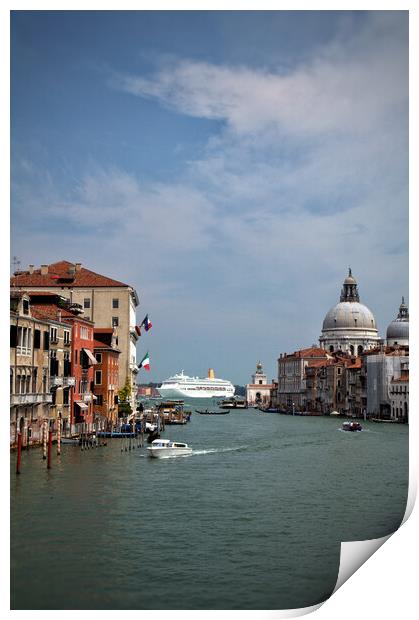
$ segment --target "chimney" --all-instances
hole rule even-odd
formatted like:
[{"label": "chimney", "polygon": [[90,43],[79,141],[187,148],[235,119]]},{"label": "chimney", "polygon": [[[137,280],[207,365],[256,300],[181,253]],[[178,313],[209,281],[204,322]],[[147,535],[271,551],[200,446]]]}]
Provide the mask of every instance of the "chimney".
[{"label": "chimney", "polygon": [[48,273],[48,266],[47,264],[43,264],[42,266],[41,264],[41,275],[47,275]]},{"label": "chimney", "polygon": [[70,265],[68,269],[68,273],[71,275],[74,275],[76,270],[75,266],[74,265]]},{"label": "chimney", "polygon": [[29,266],[29,274],[31,274],[32,275],[34,271],[34,266],[35,265],[31,264]]},{"label": "chimney", "polygon": [[82,265],[81,263],[75,263],[75,267],[76,271],[77,272],[81,271]]}]

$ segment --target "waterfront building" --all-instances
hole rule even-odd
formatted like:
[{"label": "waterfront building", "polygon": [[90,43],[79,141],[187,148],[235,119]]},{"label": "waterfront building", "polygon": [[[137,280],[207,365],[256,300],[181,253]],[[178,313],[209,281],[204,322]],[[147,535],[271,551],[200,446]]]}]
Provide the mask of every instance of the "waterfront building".
[{"label": "waterfront building", "polygon": [[246,398],[248,406],[270,406],[272,403],[272,391],[274,387],[273,383],[268,384],[267,376],[263,370],[262,363],[259,361],[256,366],[256,372],[251,376],[252,382],[246,385]]},{"label": "waterfront building", "polygon": [[[97,361],[94,372],[94,394],[96,398],[94,410],[96,420],[103,426],[103,422],[108,427],[112,428],[116,424],[118,417],[118,390],[119,360],[120,350],[109,343],[103,341],[104,332],[102,330],[98,335],[94,329],[94,356]],[[100,341],[97,336],[102,337]]]},{"label": "waterfront building", "polygon": [[389,324],[386,334],[386,341],[388,346],[409,346],[409,314],[408,307],[405,303],[403,296],[397,317]]},{"label": "waterfront building", "polygon": [[305,383],[306,389],[303,404],[305,410],[313,412],[322,412],[321,405],[322,400],[321,399],[320,376],[323,368],[332,362],[327,359],[311,361],[305,368]]},{"label": "waterfront building", "polygon": [[381,347],[381,350],[366,356],[367,368],[367,412],[370,417],[374,417],[387,419],[392,416],[390,391],[391,389],[391,382],[401,377],[402,364],[408,360],[408,351],[405,347],[396,349]]},{"label": "waterfront building", "polygon": [[57,421],[61,418],[63,435],[70,431],[71,419],[71,400],[70,393],[75,381],[71,373],[71,327],[63,319],[63,315],[69,312],[58,306],[59,302],[65,299],[51,293],[39,293],[33,292],[29,294],[32,316],[49,324],[49,389],[52,395],[52,401],[49,411],[49,427],[54,433],[57,429]]},{"label": "waterfront building", "polygon": [[[62,413],[69,412],[69,417],[63,420],[63,431],[72,433],[84,430],[93,431],[94,414],[93,373],[93,367],[97,362],[93,354],[93,323],[83,316],[82,309],[79,304],[72,303],[64,296],[54,293],[43,291],[39,292],[33,291],[29,295],[33,303],[35,315],[49,323],[50,329],[49,355],[50,363],[50,388],[54,392],[61,386],[63,398],[58,400],[63,409]],[[64,328],[61,336],[57,329],[59,323],[64,323]]]},{"label": "waterfront building", "polygon": [[390,393],[391,419],[402,421],[406,423],[408,422],[409,412],[409,358],[405,359],[401,358],[401,368],[400,377],[391,377],[389,395]]},{"label": "waterfront building", "polygon": [[298,350],[291,354],[283,353],[278,359],[278,407],[289,411],[302,409],[305,405],[306,391],[306,385],[305,368],[310,364],[318,360],[325,360],[332,357],[323,348],[311,347],[310,348]]},{"label": "waterfront building", "polygon": [[50,325],[48,321],[40,320],[32,315],[29,295],[21,291],[12,291],[10,295],[10,442],[12,446],[16,445],[18,432],[22,433],[22,441],[24,446],[41,440],[44,420],[50,420],[50,407],[52,400],[49,383],[49,347]]},{"label": "waterfront building", "polygon": [[339,302],[328,311],[323,322],[322,332],[319,338],[320,347],[331,353],[338,351],[346,352],[351,355],[360,355],[363,351],[375,348],[380,340],[374,317],[370,309],[360,303],[357,283],[350,270],[344,281]]},{"label": "waterfront building", "polygon": [[138,296],[134,288],[117,280],[96,273],[84,267],[79,263],[72,263],[64,260],[49,265],[45,264],[36,270],[31,264],[27,271],[17,271],[11,279],[11,285],[17,289],[23,289],[29,291],[47,291],[60,294],[69,299],[72,304],[76,303],[80,305],[84,313],[84,317],[94,323],[96,328],[115,328],[118,349],[120,348],[118,387],[123,387],[127,379],[131,387],[131,398],[133,408],[135,404],[135,380],[138,369],[136,362],[136,344],[138,337],[136,330],[136,309],[139,304]]}]

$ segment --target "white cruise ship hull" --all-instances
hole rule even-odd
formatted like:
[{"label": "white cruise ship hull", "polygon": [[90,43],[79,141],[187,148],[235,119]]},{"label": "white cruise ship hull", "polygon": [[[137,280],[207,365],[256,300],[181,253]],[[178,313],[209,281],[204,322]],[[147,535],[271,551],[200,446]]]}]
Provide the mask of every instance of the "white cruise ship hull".
[{"label": "white cruise ship hull", "polygon": [[197,398],[228,397],[234,395],[234,388],[227,387],[221,388],[218,386],[208,386],[200,387],[196,386],[188,387],[177,387],[171,386],[166,387],[163,385],[157,389],[163,398],[172,399],[183,399]]}]

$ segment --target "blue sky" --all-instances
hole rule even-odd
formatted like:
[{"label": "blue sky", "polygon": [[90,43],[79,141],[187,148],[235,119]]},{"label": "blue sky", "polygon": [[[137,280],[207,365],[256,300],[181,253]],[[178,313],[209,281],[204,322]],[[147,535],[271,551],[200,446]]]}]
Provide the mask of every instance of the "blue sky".
[{"label": "blue sky", "polygon": [[275,374],[278,354],[317,343],[324,315],[337,300],[349,264],[358,280],[361,299],[375,314],[381,335],[397,312],[402,294],[408,298],[408,20],[406,12],[190,12],[22,12],[12,14],[11,45],[12,251],[24,266],[67,259],[134,285],[140,295],[139,321],[148,311],[154,329],[140,339],[139,358],[149,349],[152,370],[140,379],[157,381],[182,368],[191,374],[203,374],[212,366],[219,376],[246,384],[259,358],[272,378]]}]

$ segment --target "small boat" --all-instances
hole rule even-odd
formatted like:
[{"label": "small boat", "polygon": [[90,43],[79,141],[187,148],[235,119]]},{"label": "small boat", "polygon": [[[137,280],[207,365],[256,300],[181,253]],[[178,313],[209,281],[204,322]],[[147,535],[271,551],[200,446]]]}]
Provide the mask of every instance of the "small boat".
[{"label": "small boat", "polygon": [[80,438],[78,437],[61,437],[60,440],[61,444],[78,445],[79,445],[80,442]]},{"label": "small boat", "polygon": [[360,423],[355,421],[347,421],[342,424],[342,430],[349,431],[361,431],[362,427]]},{"label": "small boat", "polygon": [[147,448],[149,456],[157,458],[171,457],[178,456],[183,456],[188,455],[192,453],[192,449],[186,443],[176,442],[166,439],[155,439],[149,447]]},{"label": "small boat", "polygon": [[195,410],[196,412],[197,413],[201,415],[225,415],[230,413],[230,411],[229,410],[219,411],[211,411],[207,410],[203,411],[199,410]]}]

